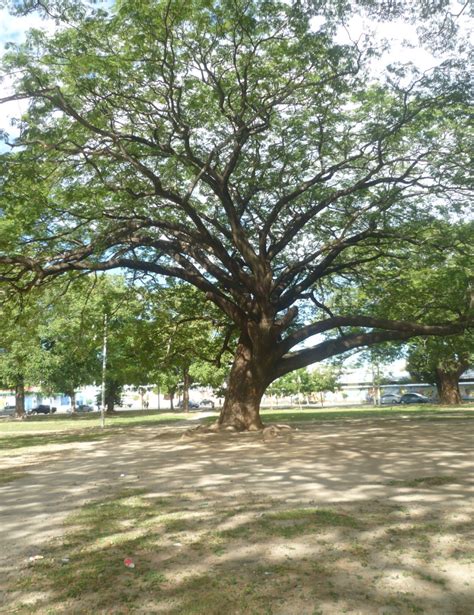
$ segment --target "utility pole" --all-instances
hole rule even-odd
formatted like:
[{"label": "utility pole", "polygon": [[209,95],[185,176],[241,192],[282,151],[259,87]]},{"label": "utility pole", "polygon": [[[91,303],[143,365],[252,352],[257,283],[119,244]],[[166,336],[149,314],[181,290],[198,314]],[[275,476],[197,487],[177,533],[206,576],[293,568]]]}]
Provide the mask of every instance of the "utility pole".
[{"label": "utility pole", "polygon": [[108,324],[107,314],[105,312],[104,316],[103,337],[102,364],[102,375],[101,398],[101,427],[105,429],[105,398],[106,376],[107,358]]}]

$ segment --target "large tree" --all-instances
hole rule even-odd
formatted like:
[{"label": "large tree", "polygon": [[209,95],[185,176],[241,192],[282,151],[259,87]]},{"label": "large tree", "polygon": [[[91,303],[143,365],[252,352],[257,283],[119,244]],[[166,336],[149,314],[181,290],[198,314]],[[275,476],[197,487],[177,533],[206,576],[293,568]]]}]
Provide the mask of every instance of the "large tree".
[{"label": "large tree", "polygon": [[362,43],[344,46],[333,41],[331,28],[312,30],[310,3],[269,0],[119,0],[111,15],[101,10],[86,14],[79,3],[62,3],[62,26],[52,37],[33,31],[24,45],[12,46],[3,63],[14,81],[15,92],[5,100],[28,99],[28,111],[20,120],[19,153],[4,155],[5,179],[1,195],[4,218],[13,220],[7,250],[0,258],[4,282],[29,286],[67,271],[98,271],[121,267],[134,272],[179,278],[197,287],[234,323],[240,333],[219,425],[243,429],[260,429],[259,402],[271,381],[293,370],[360,347],[422,335],[446,335],[462,332],[469,318],[467,303],[441,321],[416,315],[405,300],[395,320],[362,309],[351,312],[332,310],[332,289],[357,285],[361,268],[367,278],[373,269],[391,267],[394,278],[412,254],[433,247],[426,241],[421,249],[417,236],[454,209],[461,211],[466,197],[468,68],[464,57],[440,62],[434,70],[421,74],[410,66],[392,66],[385,76],[375,77],[370,63],[375,51]]},{"label": "large tree", "polygon": [[458,405],[462,403],[459,387],[459,377],[474,363],[474,339],[472,333],[461,336],[455,336],[448,338],[441,338],[415,339],[408,345],[407,368],[411,375],[419,381],[431,383],[436,385],[440,403],[450,405]]}]

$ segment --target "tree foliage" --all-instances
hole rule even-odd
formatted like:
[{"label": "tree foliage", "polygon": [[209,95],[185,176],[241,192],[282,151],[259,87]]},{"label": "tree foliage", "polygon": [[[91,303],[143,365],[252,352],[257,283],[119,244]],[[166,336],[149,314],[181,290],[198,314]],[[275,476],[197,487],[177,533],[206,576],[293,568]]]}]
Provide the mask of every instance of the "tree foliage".
[{"label": "tree foliage", "polygon": [[441,403],[450,404],[460,404],[462,400],[459,388],[459,378],[474,362],[474,339],[472,333],[461,336],[454,336],[449,338],[415,339],[411,341],[408,347],[407,368],[411,376],[420,381],[436,385]]},{"label": "tree foliage", "polygon": [[[465,57],[455,56],[421,75],[411,66],[394,65],[379,79],[370,72],[371,44],[340,45],[333,38],[334,29],[313,30],[309,22],[315,10],[307,3],[272,0],[196,0],[184,3],[171,0],[119,0],[113,12],[83,10],[65,1],[59,17],[66,24],[52,36],[33,31],[24,45],[12,46],[4,61],[4,72],[15,76],[15,92],[7,100],[28,99],[28,112],[20,121],[19,153],[3,156],[5,178],[0,195],[4,223],[13,225],[7,252],[0,256],[3,280],[15,285],[34,285],[60,273],[123,268],[136,273],[177,278],[198,288],[241,332],[221,422],[244,428],[259,427],[258,402],[272,380],[294,370],[359,347],[421,335],[461,334],[471,316],[465,296],[453,313],[440,320],[415,309],[405,294],[400,309],[394,292],[388,292],[376,308],[363,300],[364,287],[375,287],[382,271],[402,283],[406,264],[422,250],[447,249],[436,232],[440,220],[461,214],[467,202],[469,71]],[[343,301],[339,288],[361,288],[356,305]],[[301,346],[303,341],[317,334],[330,334],[329,339]]]},{"label": "tree foliage", "polygon": [[302,369],[289,373],[272,383],[269,392],[281,396],[296,396],[300,402],[302,396],[308,401],[313,394],[318,394],[318,398],[321,404],[324,405],[324,393],[329,392],[334,392],[338,387],[338,382],[340,375],[340,371],[338,367],[334,365],[321,366],[311,371],[307,369]]}]

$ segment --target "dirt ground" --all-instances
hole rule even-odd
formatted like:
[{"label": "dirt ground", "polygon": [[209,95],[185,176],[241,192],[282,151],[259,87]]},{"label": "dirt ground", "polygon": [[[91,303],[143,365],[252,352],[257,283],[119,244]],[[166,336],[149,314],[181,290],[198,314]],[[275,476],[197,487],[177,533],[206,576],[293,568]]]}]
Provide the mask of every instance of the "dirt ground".
[{"label": "dirt ground", "polygon": [[[305,613],[405,613],[420,612],[439,615],[472,615],[474,611],[474,551],[473,542],[474,482],[474,443],[473,422],[465,419],[434,420],[408,419],[361,420],[306,425],[277,437],[254,433],[186,436],[181,427],[134,428],[106,440],[37,447],[26,452],[1,458],[1,466],[27,473],[21,478],[0,486],[0,585],[24,570],[29,558],[38,555],[46,544],[63,533],[62,523],[68,515],[86,503],[127,488],[139,488],[161,497],[190,495],[198,507],[244,508],[248,502],[271,501],[274,510],[331,506],[343,511],[371,509],[399,511],[405,528],[412,520],[424,518],[448,528],[429,548],[421,565],[414,552],[409,549],[371,561],[372,583],[382,578],[378,592],[411,597],[410,601],[397,603],[392,609],[380,606],[383,601],[368,600],[364,608],[363,585],[369,582],[367,569],[357,570],[357,601],[334,604],[329,601],[316,610],[302,597],[291,607],[282,607],[282,615]],[[284,542],[276,540],[272,551],[267,545],[265,558],[309,557],[319,546],[306,539],[291,543],[292,552],[284,552]],[[343,558],[338,562],[339,590],[345,595],[354,563]],[[397,529],[392,522],[391,529],[376,527],[366,540],[396,541]],[[261,557],[242,539],[242,561]],[[203,561],[196,557],[188,566],[203,567]]]}]

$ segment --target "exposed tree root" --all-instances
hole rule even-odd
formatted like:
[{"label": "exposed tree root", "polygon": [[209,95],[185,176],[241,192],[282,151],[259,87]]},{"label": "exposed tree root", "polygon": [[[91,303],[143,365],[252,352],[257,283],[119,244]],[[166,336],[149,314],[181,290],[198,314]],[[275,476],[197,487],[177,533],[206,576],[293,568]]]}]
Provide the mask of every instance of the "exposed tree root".
[{"label": "exposed tree root", "polygon": [[289,439],[293,430],[291,426],[283,424],[277,424],[265,425],[260,429],[244,429],[234,425],[221,425],[217,421],[210,425],[200,425],[186,430],[181,437],[181,439],[194,439],[200,436],[223,434],[232,434],[258,432],[262,434],[262,438],[264,442],[280,438]]},{"label": "exposed tree root", "polygon": [[291,437],[293,429],[291,426],[283,424],[272,424],[264,427],[262,431],[262,437],[264,442],[266,442],[278,439],[284,439],[288,441]]}]

